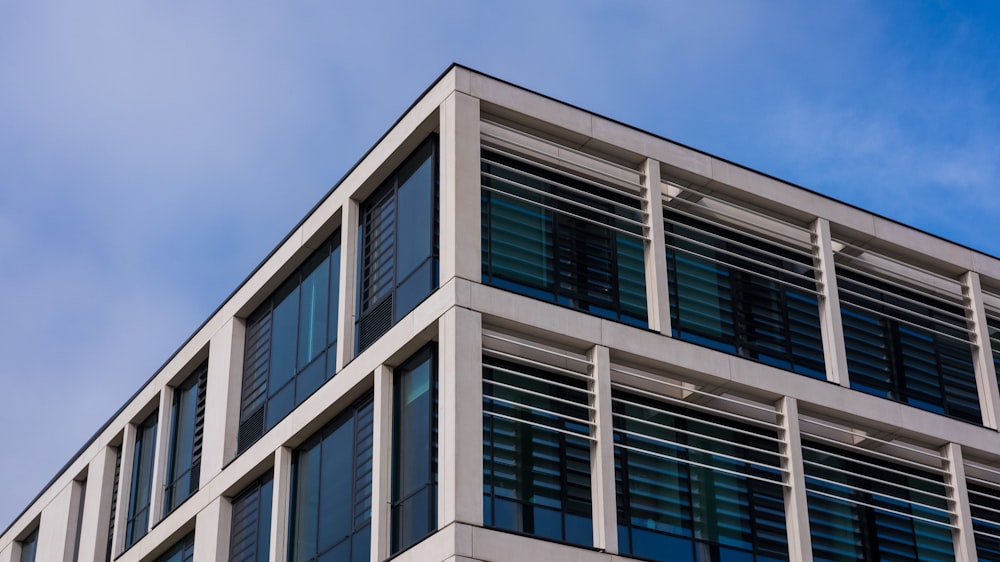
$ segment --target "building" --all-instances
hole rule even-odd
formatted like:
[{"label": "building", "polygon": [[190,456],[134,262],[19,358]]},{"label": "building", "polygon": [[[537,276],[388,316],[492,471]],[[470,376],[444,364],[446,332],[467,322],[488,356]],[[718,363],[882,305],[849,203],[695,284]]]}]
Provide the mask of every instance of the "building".
[{"label": "building", "polygon": [[0,536],[0,561],[428,561],[620,561],[1000,560],[1000,393],[1000,260],[734,164],[456,65],[448,69]]}]

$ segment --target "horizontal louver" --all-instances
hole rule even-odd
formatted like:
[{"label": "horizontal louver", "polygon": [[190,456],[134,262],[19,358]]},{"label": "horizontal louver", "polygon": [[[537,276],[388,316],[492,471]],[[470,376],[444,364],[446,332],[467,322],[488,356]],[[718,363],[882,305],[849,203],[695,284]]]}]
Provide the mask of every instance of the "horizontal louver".
[{"label": "horizontal louver", "polygon": [[978,558],[981,562],[1000,562],[1000,482],[1000,471],[983,465],[966,463],[966,471],[967,489]]},{"label": "horizontal louver", "polygon": [[[666,547],[682,560],[690,557],[682,551],[696,552],[698,543],[711,543],[740,559],[780,560],[788,558],[783,497],[784,477],[776,424],[613,382],[613,412],[619,523],[627,527],[623,552],[642,557],[668,561]],[[775,418],[777,413],[769,406],[751,405]],[[635,377],[636,373],[613,368],[616,372]],[[733,400],[744,408],[749,403]]]},{"label": "horizontal louver", "polygon": [[[975,423],[981,422],[973,360],[972,337],[962,303],[961,288],[954,279],[941,279],[954,287],[954,293],[928,287],[923,290],[905,286],[872,262],[863,267],[855,256],[842,253],[836,268],[850,381],[853,388]],[[888,258],[868,252],[867,258],[893,264]],[[913,276],[933,274],[915,270]],[[848,246],[841,252],[858,252]]]},{"label": "horizontal louver", "polygon": [[241,453],[260,438],[264,431],[264,410],[267,399],[272,316],[270,307],[262,307],[261,311],[247,320],[240,416],[240,424],[238,436],[238,453]]},{"label": "horizontal louver", "polygon": [[599,315],[642,326],[646,326],[646,301],[644,251],[645,214],[639,185],[635,191],[613,187],[567,171],[555,168],[496,147],[482,150],[481,178],[482,184],[482,239],[484,280],[496,286]]},{"label": "horizontal louver", "polygon": [[[802,447],[814,558],[818,560],[838,560],[845,555],[851,559],[939,561],[953,560],[952,534],[954,517],[949,507],[944,460],[939,453],[875,438],[804,417]],[[866,447],[857,446],[854,442],[867,443]]]},{"label": "horizontal louver", "polygon": [[[665,200],[664,219],[672,325],[675,337],[818,378],[825,378],[816,275],[809,233],[805,228],[762,215],[757,218],[774,227],[773,237],[768,238],[736,225],[746,210],[699,193],[671,185],[681,195]],[[791,230],[799,236],[779,236],[777,230]]]}]

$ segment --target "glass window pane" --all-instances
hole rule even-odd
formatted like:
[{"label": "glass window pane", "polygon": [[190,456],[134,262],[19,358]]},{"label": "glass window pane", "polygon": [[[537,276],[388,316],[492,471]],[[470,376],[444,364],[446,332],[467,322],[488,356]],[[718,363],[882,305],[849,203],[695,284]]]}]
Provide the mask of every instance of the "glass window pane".
[{"label": "glass window pane", "polygon": [[401,184],[398,191],[399,227],[397,242],[397,279],[404,279],[433,253],[433,223],[434,219],[433,198],[433,173],[434,161],[429,156],[410,177]]},{"label": "glass window pane", "polygon": [[298,369],[302,369],[326,348],[329,305],[329,256],[323,251],[314,254],[303,267],[302,275],[303,279],[300,290],[300,300],[298,342]]},{"label": "glass window pane", "polygon": [[332,344],[337,341],[338,335],[339,301],[339,290],[341,262],[341,255],[339,243],[340,237],[340,233],[338,230],[331,238],[335,247],[332,251],[329,261],[330,267],[330,271],[329,275],[330,281],[329,286],[330,290],[328,298],[329,309],[328,316],[328,343]]},{"label": "glass window pane", "polygon": [[299,302],[299,288],[294,279],[289,281],[276,293],[272,324],[269,386],[272,394],[282,387],[294,376],[296,369],[296,358]]}]

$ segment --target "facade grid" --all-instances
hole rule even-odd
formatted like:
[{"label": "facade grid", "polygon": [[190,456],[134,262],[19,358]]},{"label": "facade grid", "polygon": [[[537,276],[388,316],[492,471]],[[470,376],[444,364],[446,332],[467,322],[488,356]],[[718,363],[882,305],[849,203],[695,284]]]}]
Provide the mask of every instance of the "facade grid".
[{"label": "facade grid", "polygon": [[131,562],[227,560],[231,562],[419,561],[521,562],[525,560],[742,562],[881,561],[1000,561],[1000,260],[454,64],[416,102],[255,271],[0,535],[0,561]]}]

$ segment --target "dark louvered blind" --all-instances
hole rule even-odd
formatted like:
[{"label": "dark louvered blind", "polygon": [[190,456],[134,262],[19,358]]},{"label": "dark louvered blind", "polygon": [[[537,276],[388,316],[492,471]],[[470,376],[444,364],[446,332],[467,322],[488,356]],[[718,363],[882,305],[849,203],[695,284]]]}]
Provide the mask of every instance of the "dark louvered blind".
[{"label": "dark louvered blind", "polygon": [[264,433],[265,406],[267,398],[267,382],[268,378],[272,320],[271,308],[265,307],[247,320],[246,340],[241,398],[240,421],[238,436],[238,453],[241,453],[260,438]]},{"label": "dark louvered blind", "polygon": [[198,389],[197,393],[195,415],[194,432],[192,454],[191,477],[191,490],[197,490],[200,485],[200,472],[204,433],[204,426],[207,395],[207,386],[208,370],[206,361],[194,374],[197,378]]},{"label": "dark louvered blind", "polygon": [[961,305],[930,293],[920,293],[863,273],[852,267],[838,265],[837,272],[847,359],[852,388],[910,404],[920,408],[976,423],[981,423],[978,394],[975,377],[972,348],[965,313]]},{"label": "dark louvered blind", "polygon": [[638,195],[534,164],[523,158],[491,149],[482,151],[482,248],[484,281],[502,288],[643,327],[647,326],[642,199]]},{"label": "dark louvered blind", "polygon": [[268,558],[271,511],[271,502],[273,482],[269,475],[250,486],[233,499],[232,508],[229,562],[266,562]]},{"label": "dark louvered blind", "polygon": [[664,213],[672,328],[676,337],[817,378],[826,378],[814,267],[809,249],[769,242],[724,224],[714,224],[681,210],[665,208]]},{"label": "dark louvered blind", "polygon": [[115,466],[111,500],[110,517],[105,560],[108,562],[112,559],[113,551],[113,540],[116,518],[120,480],[121,461],[122,453],[122,447],[115,447]]}]

